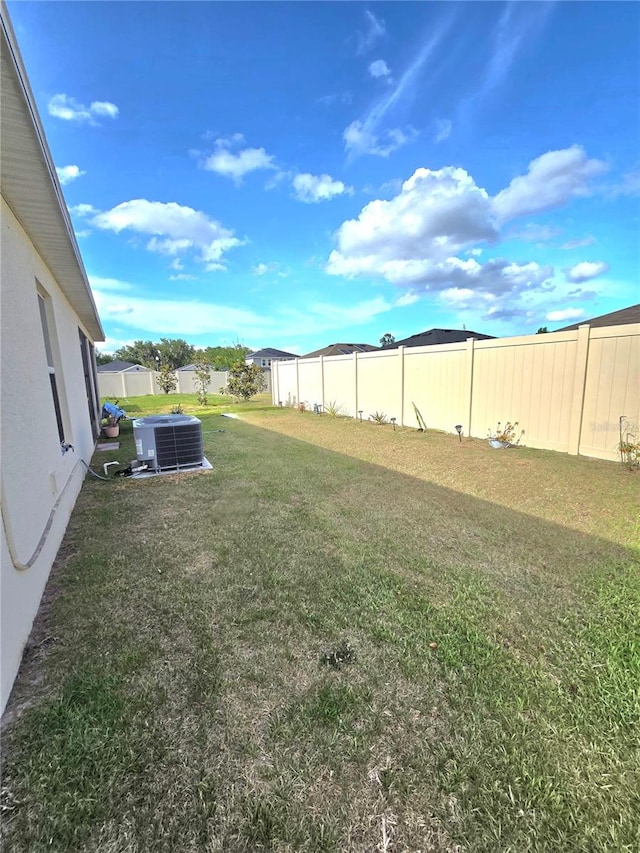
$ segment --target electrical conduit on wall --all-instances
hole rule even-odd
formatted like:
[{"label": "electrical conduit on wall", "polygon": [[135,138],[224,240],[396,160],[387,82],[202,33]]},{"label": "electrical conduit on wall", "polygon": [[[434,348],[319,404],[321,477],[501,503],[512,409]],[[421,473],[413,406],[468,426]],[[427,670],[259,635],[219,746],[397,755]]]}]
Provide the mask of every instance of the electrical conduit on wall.
[{"label": "electrical conduit on wall", "polygon": [[0,507],[2,518],[2,522],[13,566],[19,571],[23,571],[32,567],[38,558],[44,547],[54,522],[55,515],[78,468],[82,464],[86,465],[83,459],[78,459],[51,510],[47,521],[35,549],[29,558],[24,562],[19,559],[7,509],[7,502],[3,483],[0,487],[1,492],[0,499]]}]

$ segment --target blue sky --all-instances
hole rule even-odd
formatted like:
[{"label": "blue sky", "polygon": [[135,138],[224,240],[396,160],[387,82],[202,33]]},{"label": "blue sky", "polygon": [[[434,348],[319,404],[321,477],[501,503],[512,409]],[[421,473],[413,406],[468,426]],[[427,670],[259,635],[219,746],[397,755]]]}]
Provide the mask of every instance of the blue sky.
[{"label": "blue sky", "polygon": [[640,301],[639,3],[556,3],[68,2],[8,2],[9,9],[106,333],[106,352],[137,339],[181,337],[198,346],[240,343],[303,353],[336,341],[376,343],[388,331],[398,339],[434,327],[471,329],[496,336],[530,334],[545,324],[550,330]]}]

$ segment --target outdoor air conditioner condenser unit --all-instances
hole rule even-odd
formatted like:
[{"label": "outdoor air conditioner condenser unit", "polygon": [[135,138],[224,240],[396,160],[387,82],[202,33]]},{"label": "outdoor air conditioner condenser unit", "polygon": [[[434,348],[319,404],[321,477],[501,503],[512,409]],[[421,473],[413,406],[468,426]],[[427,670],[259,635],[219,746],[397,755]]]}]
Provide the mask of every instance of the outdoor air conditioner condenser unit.
[{"label": "outdoor air conditioner condenser unit", "polygon": [[137,459],[156,471],[173,470],[203,466],[204,459],[201,421],[197,417],[180,414],[168,414],[147,416],[133,421],[133,429]]}]

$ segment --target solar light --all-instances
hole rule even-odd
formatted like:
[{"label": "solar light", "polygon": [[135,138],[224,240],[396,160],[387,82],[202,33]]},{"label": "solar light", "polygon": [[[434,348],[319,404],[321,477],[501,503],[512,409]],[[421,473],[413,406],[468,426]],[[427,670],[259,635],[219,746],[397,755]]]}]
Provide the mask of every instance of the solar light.
[{"label": "solar light", "polygon": [[463,425],[459,424],[455,425],[455,429],[457,432],[459,437],[459,441],[461,442],[463,427]]},{"label": "solar light", "polygon": [[360,422],[362,422],[362,418],[363,410],[360,410],[358,411],[359,417]]},{"label": "solar light", "polygon": [[395,431],[396,419],[397,418],[394,417],[390,418],[391,421],[392,422],[394,431]]}]

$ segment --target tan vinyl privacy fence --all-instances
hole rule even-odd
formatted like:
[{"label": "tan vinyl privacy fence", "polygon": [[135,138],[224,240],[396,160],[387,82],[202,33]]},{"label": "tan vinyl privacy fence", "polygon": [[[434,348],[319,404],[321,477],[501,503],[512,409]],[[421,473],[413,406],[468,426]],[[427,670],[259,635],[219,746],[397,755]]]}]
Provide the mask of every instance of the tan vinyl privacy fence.
[{"label": "tan vinyl privacy fence", "polygon": [[499,422],[517,421],[525,431],[524,445],[605,459],[617,459],[619,419],[623,415],[637,429],[640,419],[640,324],[595,328],[585,325],[574,331],[479,341],[472,338],[463,343],[398,349],[280,362],[273,365],[272,394],[274,404],[338,407],[343,415],[366,418],[380,411],[400,425],[418,427],[413,404],[419,408],[428,428],[454,432],[455,424],[462,424],[465,435],[482,438]]}]

